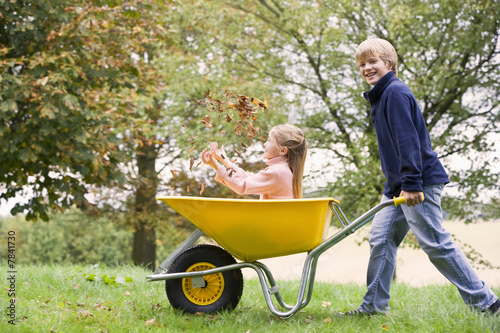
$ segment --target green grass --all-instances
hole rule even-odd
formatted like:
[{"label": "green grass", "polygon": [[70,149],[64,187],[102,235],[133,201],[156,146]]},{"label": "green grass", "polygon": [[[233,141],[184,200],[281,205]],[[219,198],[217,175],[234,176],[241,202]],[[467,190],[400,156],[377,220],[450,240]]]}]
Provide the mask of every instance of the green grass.
[{"label": "green grass", "polygon": [[[39,266],[17,265],[16,270],[16,326],[9,324],[5,313],[0,321],[0,332],[225,332],[413,332],[500,332],[500,319],[472,312],[464,305],[456,289],[452,286],[434,286],[415,288],[396,283],[392,287],[391,313],[387,315],[347,318],[336,316],[335,312],[355,309],[360,302],[365,290],[365,285],[316,283],[311,303],[304,309],[289,319],[279,319],[268,310],[257,280],[245,280],[244,292],[239,305],[234,311],[213,315],[189,315],[177,312],[171,308],[165,295],[163,282],[146,282],[145,278],[149,273],[139,268],[126,266],[93,268],[80,266],[44,265]],[[280,281],[281,292],[288,303],[295,303],[299,281]],[[4,262],[1,266],[2,280],[1,305],[5,311],[11,299],[8,294],[7,267]],[[89,275],[123,278],[130,277],[134,281],[115,284],[105,283],[104,279],[93,281],[86,280]],[[500,290],[496,287],[495,292],[500,295]]]}]

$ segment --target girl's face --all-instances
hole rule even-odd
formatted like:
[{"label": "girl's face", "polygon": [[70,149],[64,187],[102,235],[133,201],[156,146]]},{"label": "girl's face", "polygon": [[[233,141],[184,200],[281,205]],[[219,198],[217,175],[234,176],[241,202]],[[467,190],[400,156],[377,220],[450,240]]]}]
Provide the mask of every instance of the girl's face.
[{"label": "girl's face", "polygon": [[272,132],[268,135],[268,139],[264,144],[264,150],[263,159],[271,159],[280,155],[280,151],[284,149],[279,147],[274,136]]},{"label": "girl's face", "polygon": [[359,64],[360,72],[363,77],[367,83],[373,86],[386,74],[390,71],[389,66],[384,63],[379,57],[371,56],[362,60]]}]

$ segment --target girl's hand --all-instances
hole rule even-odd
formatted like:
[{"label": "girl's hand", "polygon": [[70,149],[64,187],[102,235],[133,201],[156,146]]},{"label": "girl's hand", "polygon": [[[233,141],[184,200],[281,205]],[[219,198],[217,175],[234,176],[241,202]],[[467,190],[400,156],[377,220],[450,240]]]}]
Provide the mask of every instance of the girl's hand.
[{"label": "girl's hand", "polygon": [[218,143],[216,142],[211,142],[210,145],[210,153],[214,153],[217,152],[218,147]]},{"label": "girl's hand", "polygon": [[210,151],[207,151],[205,148],[202,153],[202,159],[203,163],[207,164],[214,168],[216,170],[218,170],[219,166],[217,162],[214,158],[214,152]]},{"label": "girl's hand", "polygon": [[217,150],[215,150],[214,156],[216,160],[217,160],[224,163],[227,158],[227,154],[225,152],[224,145],[222,145],[220,151],[220,152]]}]

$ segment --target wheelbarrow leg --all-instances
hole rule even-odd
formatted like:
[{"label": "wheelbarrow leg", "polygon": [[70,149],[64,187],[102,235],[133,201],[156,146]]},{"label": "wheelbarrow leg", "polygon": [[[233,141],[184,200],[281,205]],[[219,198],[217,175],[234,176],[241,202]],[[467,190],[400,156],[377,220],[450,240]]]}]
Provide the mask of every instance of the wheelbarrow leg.
[{"label": "wheelbarrow leg", "polygon": [[171,263],[177,256],[191,246],[205,233],[199,229],[196,229],[187,239],[162,262],[154,273],[155,274],[160,274],[165,273],[168,269]]}]

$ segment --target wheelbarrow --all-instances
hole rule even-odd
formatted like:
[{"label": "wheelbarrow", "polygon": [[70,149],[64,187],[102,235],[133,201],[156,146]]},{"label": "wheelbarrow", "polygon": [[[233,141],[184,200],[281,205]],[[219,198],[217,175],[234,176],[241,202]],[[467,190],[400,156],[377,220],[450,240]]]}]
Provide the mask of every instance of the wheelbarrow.
[{"label": "wheelbarrow", "polygon": [[[241,272],[242,268],[251,268],[257,273],[267,306],[274,315],[284,318],[290,317],[306,306],[311,300],[318,258],[324,252],[372,220],[376,213],[387,206],[405,204],[405,197],[400,197],[379,204],[350,223],[340,208],[340,202],[330,197],[281,200],[259,200],[172,196],[158,198],[195,225],[197,229],[175,250],[161,263],[153,275],[146,276],[148,282],[165,280],[166,293],[172,307],[190,313],[214,313],[235,308],[239,302],[243,291],[243,276]],[[308,252],[304,262],[300,284],[295,304],[287,304],[281,295],[277,284],[269,268],[258,260],[295,254]],[[204,234],[212,238],[219,246],[209,244],[193,245]],[[328,230],[333,218],[337,220],[340,230],[328,238]],[[276,301],[281,308],[275,306]]]}]

